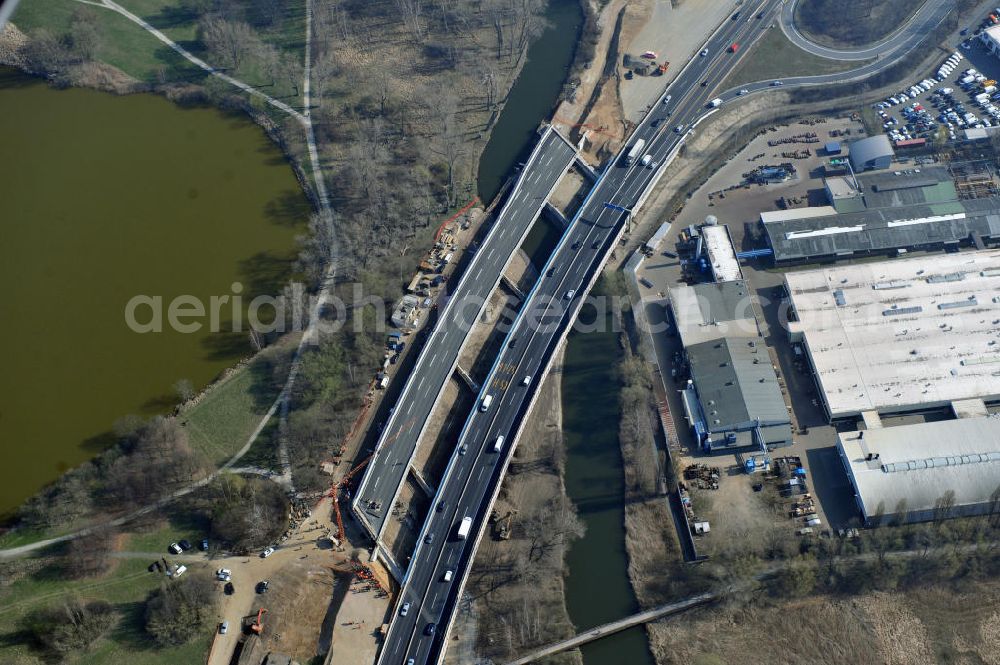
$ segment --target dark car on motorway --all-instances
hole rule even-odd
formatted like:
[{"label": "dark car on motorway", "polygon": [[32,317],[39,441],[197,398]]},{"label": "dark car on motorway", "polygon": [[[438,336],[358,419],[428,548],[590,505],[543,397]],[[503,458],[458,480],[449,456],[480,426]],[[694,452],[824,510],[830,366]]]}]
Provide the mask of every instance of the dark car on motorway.
[{"label": "dark car on motorway", "polygon": [[572,245],[572,249],[576,250],[580,248],[581,244],[582,244],[580,240],[576,240]]},{"label": "dark car on motorway", "polygon": [[429,623],[425,628],[425,634],[429,636],[433,636],[436,631],[436,623]]}]

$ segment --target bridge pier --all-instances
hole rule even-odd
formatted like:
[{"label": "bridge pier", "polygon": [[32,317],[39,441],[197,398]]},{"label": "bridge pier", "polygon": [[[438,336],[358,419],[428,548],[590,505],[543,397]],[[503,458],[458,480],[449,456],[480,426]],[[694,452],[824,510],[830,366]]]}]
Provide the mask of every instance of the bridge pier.
[{"label": "bridge pier", "polygon": [[481,387],[464,368],[457,364],[455,367],[455,372],[466,384],[474,393],[478,394]]},{"label": "bridge pier", "polygon": [[599,177],[598,173],[578,154],[575,159],[575,164],[584,175],[592,182],[596,182]]},{"label": "bridge pier", "polygon": [[551,203],[547,202],[543,209],[543,213],[550,219],[559,225],[564,232],[570,225],[570,221],[554,206]]},{"label": "bridge pier", "polygon": [[525,298],[525,294],[513,281],[508,278],[506,274],[502,274],[501,281],[518,297],[521,302],[524,302]]},{"label": "bridge pier", "polygon": [[433,498],[436,493],[436,489],[430,486],[421,473],[411,466],[409,470],[414,479],[421,488],[429,497]]}]

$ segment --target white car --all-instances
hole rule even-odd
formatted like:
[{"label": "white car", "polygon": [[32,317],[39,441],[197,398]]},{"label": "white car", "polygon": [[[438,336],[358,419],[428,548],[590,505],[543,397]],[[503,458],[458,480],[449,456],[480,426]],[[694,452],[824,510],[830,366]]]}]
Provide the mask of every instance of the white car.
[{"label": "white car", "polygon": [[708,49],[706,48],[701,51],[700,54],[701,57],[704,57],[708,55]]},{"label": "white car", "polygon": [[174,542],[169,545],[168,551],[173,554],[179,554],[183,552],[183,550],[178,543]]},{"label": "white car", "polygon": [[569,300],[573,298],[575,294],[575,290],[570,290],[566,291],[564,295],[564,299]]},{"label": "white car", "polygon": [[679,124],[681,125],[677,125],[674,129],[674,132],[678,134],[682,133],[684,126],[683,124]]},{"label": "white car", "polygon": [[530,385],[532,379],[532,375],[526,375],[522,381],[522,386],[526,386]]},{"label": "white car", "polygon": [[670,102],[673,96],[668,94],[664,97],[662,102],[664,105]]},{"label": "white car", "polygon": [[216,576],[219,581],[227,582],[231,580],[232,576],[231,570],[223,568],[221,568],[216,571]]},{"label": "white car", "polygon": [[267,547],[261,552],[260,557],[262,558],[266,558],[273,554],[275,550],[274,547]]},{"label": "white car", "polygon": [[738,93],[739,96],[743,96],[749,93],[749,90],[747,89],[741,89]]},{"label": "white car", "polygon": [[178,565],[172,572],[168,573],[168,576],[174,579],[178,578],[186,572],[187,568],[183,565]]},{"label": "white car", "polygon": [[770,85],[773,87],[778,87],[783,85],[783,82],[779,80],[774,80]]},{"label": "white car", "polygon": [[409,602],[405,602],[401,607],[399,613],[400,616],[403,617],[407,616],[408,613],[410,608],[410,604]]}]

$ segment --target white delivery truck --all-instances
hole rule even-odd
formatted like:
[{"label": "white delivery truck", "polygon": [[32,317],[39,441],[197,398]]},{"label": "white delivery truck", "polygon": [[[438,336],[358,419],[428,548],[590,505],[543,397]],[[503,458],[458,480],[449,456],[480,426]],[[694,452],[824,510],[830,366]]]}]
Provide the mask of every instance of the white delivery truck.
[{"label": "white delivery truck", "polygon": [[496,439],[494,445],[494,449],[493,447],[494,452],[500,452],[502,448],[505,438],[503,435],[499,435]]},{"label": "white delivery truck", "polygon": [[720,106],[723,102],[724,101],[720,98],[715,98],[709,102],[709,106],[713,108],[716,108]]},{"label": "white delivery truck", "polygon": [[472,524],[472,516],[465,516],[459,524],[457,532],[457,538],[460,540],[465,540],[469,536]]},{"label": "white delivery truck", "polygon": [[493,394],[489,394],[482,398],[480,409],[482,412],[486,412],[490,407],[492,403],[493,399]]},{"label": "white delivery truck", "polygon": [[644,139],[638,139],[626,155],[625,163],[626,167],[632,165],[642,152],[646,142]]}]

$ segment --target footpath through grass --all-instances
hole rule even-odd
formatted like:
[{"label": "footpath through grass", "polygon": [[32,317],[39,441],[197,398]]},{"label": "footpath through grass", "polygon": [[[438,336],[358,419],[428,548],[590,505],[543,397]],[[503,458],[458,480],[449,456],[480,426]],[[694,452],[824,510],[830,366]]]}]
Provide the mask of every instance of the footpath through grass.
[{"label": "footpath through grass", "polygon": [[778,27],[772,27],[764,38],[753,47],[722,85],[722,90],[744,84],[794,76],[817,75],[841,72],[862,67],[872,60],[847,62],[818,57],[802,50],[790,42]]},{"label": "footpath through grass", "polygon": [[[226,462],[243,446],[279,394],[284,383],[296,340],[286,339],[260,353],[221,382],[211,388],[198,403],[182,411],[180,418],[187,430],[192,447],[217,466]],[[272,442],[271,437],[263,438],[256,445]]]}]

